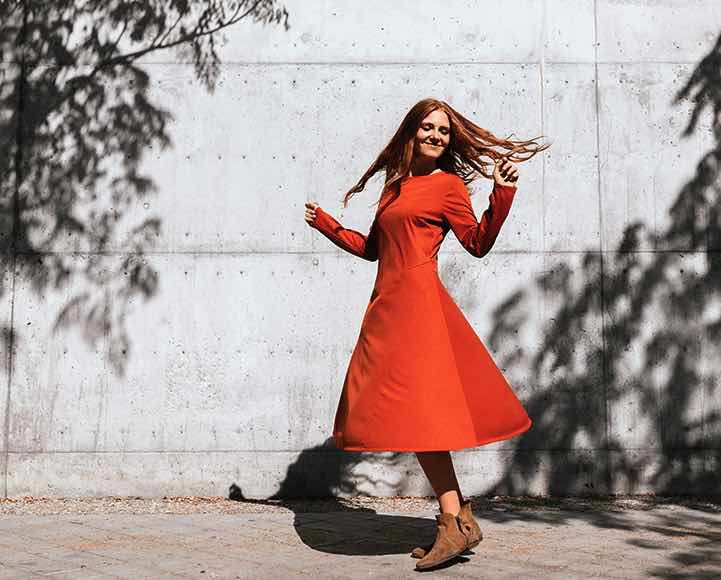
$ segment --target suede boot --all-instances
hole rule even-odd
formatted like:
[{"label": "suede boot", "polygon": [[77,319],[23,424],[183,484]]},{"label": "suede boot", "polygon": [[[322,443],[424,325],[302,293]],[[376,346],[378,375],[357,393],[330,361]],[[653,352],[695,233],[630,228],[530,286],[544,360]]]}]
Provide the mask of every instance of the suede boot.
[{"label": "suede boot", "polygon": [[[478,545],[483,538],[482,532],[475,519],[472,512],[470,499],[462,502],[460,511],[458,515],[461,523],[461,528],[465,534],[468,540],[468,544],[467,549],[470,549]],[[423,558],[431,549],[433,544],[425,546],[415,547],[411,553],[411,557],[416,558]]]},{"label": "suede boot", "polygon": [[458,516],[448,513],[443,513],[436,515],[437,525],[437,533],[435,541],[429,552],[417,562],[415,569],[420,570],[424,570],[432,568],[441,564],[451,559],[465,551],[468,545],[467,537],[461,527],[462,525]]}]

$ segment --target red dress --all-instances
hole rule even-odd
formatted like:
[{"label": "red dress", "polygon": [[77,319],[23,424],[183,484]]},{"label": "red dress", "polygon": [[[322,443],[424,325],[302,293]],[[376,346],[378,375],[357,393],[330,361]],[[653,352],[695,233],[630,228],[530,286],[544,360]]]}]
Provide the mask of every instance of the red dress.
[{"label": "red dress", "polygon": [[370,261],[379,261],[375,283],[362,321],[359,335],[348,365],[332,431],[337,449],[363,451],[431,451],[469,448],[517,436],[530,428],[532,422],[484,345],[443,285],[437,270],[437,252],[450,229],[465,249],[478,258],[490,251],[509,212],[517,187],[495,184],[489,197],[490,205],[478,223],[464,181],[455,174],[441,171],[402,179],[399,196],[384,192],[368,235],[344,227],[319,206],[312,225],[342,249]]}]

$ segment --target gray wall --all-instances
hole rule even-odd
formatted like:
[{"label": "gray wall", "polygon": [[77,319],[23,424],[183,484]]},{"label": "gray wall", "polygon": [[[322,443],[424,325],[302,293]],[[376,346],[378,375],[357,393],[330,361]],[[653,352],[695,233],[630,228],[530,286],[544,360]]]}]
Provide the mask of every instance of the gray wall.
[{"label": "gray wall", "polygon": [[[91,316],[67,316],[88,278],[75,276],[60,284],[37,285],[32,269],[5,268],[0,316],[14,336],[0,383],[0,482],[5,495],[226,495],[233,484],[247,497],[320,493],[431,494],[412,454],[342,454],[328,440],[339,392],[378,266],[341,252],[303,222],[304,201],[314,199],[349,227],[366,231],[380,188],[380,175],[343,211],[339,201],[391,136],[407,109],[420,98],[435,95],[497,135],[527,138],[545,134],[554,145],[523,165],[515,204],[493,252],[480,260],[465,253],[451,234],[442,248],[440,275],[530,412],[535,426],[519,438],[454,454],[463,492],[500,494],[717,493],[721,463],[721,388],[718,363],[721,220],[719,176],[719,75],[721,4],[716,0],[511,0],[503,2],[299,2],[286,2],[291,30],[244,22],[227,31],[220,50],[222,64],[215,92],[207,91],[184,59],[169,51],[148,55],[143,66],[150,76],[150,98],[170,111],[171,147],[146,150],[143,165],[158,190],[123,214],[124,232],[151,215],[163,224],[140,258],[157,272],[157,287],[147,300],[132,296],[121,310],[122,337],[92,327]],[[17,262],[60,259],[76,272],[94,264],[95,250],[70,237],[35,255],[15,256]],[[104,265],[120,279],[130,247],[120,244],[102,251]],[[716,89],[706,103],[673,98],[685,84]],[[490,183],[481,179],[473,199],[477,216],[485,209]],[[688,136],[682,135],[695,111],[701,117]],[[116,277],[101,286],[116,300]],[[2,74],[17,75],[17,63],[7,62]]]}]

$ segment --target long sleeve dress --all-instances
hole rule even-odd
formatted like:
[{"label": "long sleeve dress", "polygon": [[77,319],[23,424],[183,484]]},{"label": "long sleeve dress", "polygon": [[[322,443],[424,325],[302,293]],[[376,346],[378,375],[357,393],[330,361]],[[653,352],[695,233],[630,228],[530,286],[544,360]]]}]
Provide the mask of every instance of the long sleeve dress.
[{"label": "long sleeve dress", "polygon": [[378,262],[376,279],[348,365],[334,421],[333,437],[336,448],[351,451],[432,451],[465,449],[513,437],[527,431],[532,423],[523,406],[438,276],[437,257],[442,242],[450,229],[468,252],[479,258],[489,253],[509,212],[517,187],[494,184],[489,205],[478,222],[464,181],[455,174],[441,171],[426,175],[405,177],[401,182],[399,196],[383,195],[368,235],[345,227],[318,206],[312,225],[338,247],[364,259]]}]

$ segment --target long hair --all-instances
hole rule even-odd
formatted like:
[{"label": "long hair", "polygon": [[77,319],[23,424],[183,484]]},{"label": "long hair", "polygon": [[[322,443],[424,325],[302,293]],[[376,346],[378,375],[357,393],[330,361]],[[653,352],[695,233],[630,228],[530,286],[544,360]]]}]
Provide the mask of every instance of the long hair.
[{"label": "long hair", "polygon": [[[363,190],[368,180],[379,171],[385,170],[384,193],[409,174],[413,157],[415,136],[424,118],[438,108],[447,114],[450,122],[450,138],[447,146],[437,163],[438,167],[444,171],[458,175],[467,184],[474,180],[479,173],[487,178],[492,179],[495,162],[502,157],[512,162],[526,161],[542,150],[548,148],[550,144],[540,145],[534,140],[543,136],[528,140],[503,139],[480,127],[464,117],[445,102],[432,98],[426,98],[416,103],[407,113],[392,138],[357,183],[343,197],[343,208],[347,207],[349,199],[356,193]],[[507,151],[497,151],[492,147],[498,147]],[[489,157],[492,161],[484,161],[483,156]]]}]

